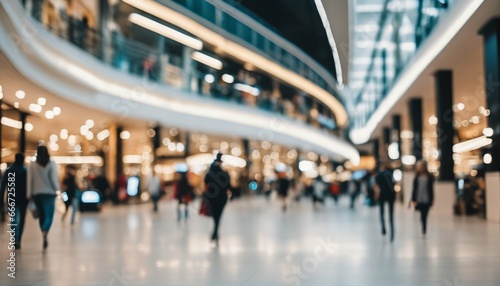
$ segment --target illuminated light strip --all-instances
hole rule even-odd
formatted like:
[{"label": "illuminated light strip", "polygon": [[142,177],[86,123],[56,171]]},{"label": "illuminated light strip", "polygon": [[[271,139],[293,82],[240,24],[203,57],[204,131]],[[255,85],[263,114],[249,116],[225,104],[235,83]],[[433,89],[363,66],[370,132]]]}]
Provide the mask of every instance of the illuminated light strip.
[{"label": "illuminated light strip", "polygon": [[223,66],[223,63],[219,60],[213,57],[212,57],[200,52],[194,52],[192,55],[192,59],[197,61],[208,66],[218,70],[221,70]]},{"label": "illuminated light strip", "polygon": [[140,15],[136,13],[129,14],[128,20],[133,23],[147,29],[164,36],[170,39],[192,48],[196,50],[201,50],[203,47],[203,43],[199,40],[184,34],[171,28],[157,22],[144,16]]},{"label": "illuminated light strip", "polygon": [[1,120],[1,124],[9,127],[17,129],[21,129],[22,127],[22,122],[8,117],[2,117]]},{"label": "illuminated light strip", "polygon": [[464,142],[458,143],[453,146],[453,152],[456,153],[463,153],[471,151],[490,145],[493,141],[491,138],[487,138],[486,136],[480,136],[482,137],[475,138]]},{"label": "illuminated light strip", "polygon": [[123,163],[128,164],[142,164],[144,161],[141,155],[126,155],[124,156],[123,157]]},{"label": "illuminated light strip", "polygon": [[416,57],[405,67],[405,71],[400,75],[402,75],[386,97],[370,118],[365,126],[361,128],[355,129],[350,132],[350,139],[355,144],[363,144],[369,141],[372,134],[380,123],[384,118],[418,78],[433,60],[443,51],[446,46],[456,35],[482,4],[485,0],[474,0],[470,1],[461,1],[465,6],[457,17],[441,23],[440,27],[443,27],[444,31],[434,30],[433,35],[427,39],[423,46],[419,51]]},{"label": "illuminated light strip", "polygon": [[[57,164],[93,164],[97,166],[102,166],[103,164],[103,160],[101,157],[97,156],[50,156],[51,160],[55,162]],[[36,160],[36,156],[32,157],[28,156],[25,159],[26,164]]]},{"label": "illuminated light strip", "polygon": [[250,85],[238,83],[234,85],[234,88],[237,90],[245,92],[255,96],[257,96],[260,94],[260,90],[258,88],[250,86]]},{"label": "illuminated light strip", "polygon": [[166,21],[187,31],[213,46],[217,49],[226,54],[247,63],[251,64],[259,69],[264,71],[305,92],[316,98],[334,112],[337,123],[341,127],[347,126],[348,120],[348,115],[343,105],[331,94],[311,81],[296,73],[239,44],[235,43],[197,22],[189,17],[151,0],[123,0],[123,2]]},{"label": "illuminated light strip", "polygon": [[327,15],[325,9],[321,0],[315,0],[315,3],[328,38],[329,43],[332,50],[337,78],[338,85],[342,87],[343,83],[342,66],[340,60],[340,58],[337,47]]},{"label": "illuminated light strip", "polygon": [[[214,154],[210,153],[206,153],[204,154],[199,154],[190,156],[186,158],[186,163],[191,167],[193,167],[203,165],[209,165],[213,162],[215,158]],[[243,168],[246,166],[247,162],[243,159],[242,158],[230,155],[222,155],[222,157],[223,165],[236,167]]]}]

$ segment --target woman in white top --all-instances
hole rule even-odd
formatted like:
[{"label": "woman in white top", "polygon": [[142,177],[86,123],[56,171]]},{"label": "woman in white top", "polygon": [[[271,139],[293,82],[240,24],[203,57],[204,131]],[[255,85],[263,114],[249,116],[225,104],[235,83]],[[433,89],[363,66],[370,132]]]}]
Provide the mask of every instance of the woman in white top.
[{"label": "woman in white top", "polygon": [[411,203],[417,210],[421,212],[422,234],[425,235],[427,228],[427,220],[428,214],[430,209],[433,204],[434,198],[434,177],[429,173],[426,161],[419,161],[416,166],[416,174],[413,185],[412,199]]},{"label": "woman in white top", "polygon": [[47,148],[44,146],[39,146],[37,149],[36,160],[29,165],[28,174],[28,196],[33,199],[39,214],[39,223],[43,236],[43,247],[45,250],[48,246],[47,236],[53,221],[55,206],[56,191],[60,189],[58,180],[57,167],[55,162],[51,161]]}]

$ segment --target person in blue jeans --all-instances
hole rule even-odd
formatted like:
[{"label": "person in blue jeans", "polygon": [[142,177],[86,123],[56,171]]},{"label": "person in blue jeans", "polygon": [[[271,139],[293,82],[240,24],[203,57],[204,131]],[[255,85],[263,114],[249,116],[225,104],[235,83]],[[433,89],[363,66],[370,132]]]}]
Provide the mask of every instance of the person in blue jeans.
[{"label": "person in blue jeans", "polygon": [[24,155],[18,152],[15,156],[15,162],[11,167],[7,169],[2,179],[0,189],[0,210],[3,210],[4,198],[5,191],[7,190],[7,196],[6,198],[7,204],[10,208],[10,203],[15,202],[14,210],[15,208],[15,249],[21,249],[21,240],[24,228],[26,212],[28,204],[27,193],[27,171],[24,165]]},{"label": "person in blue jeans", "polygon": [[57,167],[56,163],[50,159],[49,152],[45,146],[39,146],[37,149],[36,161],[30,163],[29,167],[27,180],[28,184],[28,197],[32,197],[33,199],[39,214],[39,225],[42,232],[43,240],[43,249],[48,248],[48,233],[52,225],[55,209],[55,205],[56,193],[60,188],[58,180]]}]

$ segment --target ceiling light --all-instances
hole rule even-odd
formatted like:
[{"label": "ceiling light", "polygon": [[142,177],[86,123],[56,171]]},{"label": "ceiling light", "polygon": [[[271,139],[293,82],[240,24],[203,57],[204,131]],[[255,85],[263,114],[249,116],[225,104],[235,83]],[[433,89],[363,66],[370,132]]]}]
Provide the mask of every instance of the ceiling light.
[{"label": "ceiling light", "polygon": [[66,140],[64,139],[68,139],[68,130],[66,129],[62,129],[60,133],[60,138]]},{"label": "ceiling light", "polygon": [[110,131],[106,129],[104,130],[103,130],[97,134],[97,139],[101,141],[105,140],[110,135]]},{"label": "ceiling light", "polygon": [[94,138],[94,135],[92,131],[89,131],[85,136],[86,139],[90,141],[91,140]]},{"label": "ceiling light", "polygon": [[129,131],[122,131],[120,134],[120,138],[124,140],[130,139],[131,135]]},{"label": "ceiling light", "polygon": [[30,104],[29,106],[29,110],[36,113],[40,113],[42,110],[42,106],[37,104]]},{"label": "ceiling light", "polygon": [[15,92],[15,96],[19,99],[24,99],[25,97],[25,92],[23,90],[19,90]]},{"label": "ceiling light", "polygon": [[129,14],[128,20],[133,23],[147,29],[180,43],[184,45],[192,48],[196,50],[201,50],[203,47],[203,43],[199,40],[173,29],[151,19],[136,13]]},{"label": "ceiling light", "polygon": [[212,57],[200,52],[194,52],[192,55],[192,59],[208,66],[218,70],[221,70],[223,66],[223,63],[219,60],[213,57]]},{"label": "ceiling light", "polygon": [[182,143],[177,143],[176,146],[176,150],[179,152],[184,152],[185,148],[185,145]]},{"label": "ceiling light", "polygon": [[488,128],[483,129],[483,134],[487,137],[492,137],[494,133],[494,130],[492,128],[488,127]]},{"label": "ceiling light", "polygon": [[459,111],[463,111],[465,108],[465,104],[463,103],[459,103],[457,104],[457,108]]},{"label": "ceiling light", "polygon": [[61,114],[61,108],[59,107],[54,107],[52,111],[53,111],[54,115],[57,116]]},{"label": "ceiling light", "polygon": [[58,140],[58,136],[55,134],[51,134],[49,138],[51,142],[57,142]]},{"label": "ceiling light", "polygon": [[29,132],[33,130],[34,126],[30,123],[26,123],[25,126],[25,130]]},{"label": "ceiling light", "polygon": [[88,119],[85,124],[89,129],[93,127],[94,127],[94,121],[92,119]]},{"label": "ceiling light", "polygon": [[68,144],[71,146],[75,146],[76,142],[76,136],[72,135],[71,134],[68,138]]},{"label": "ceiling light", "polygon": [[38,98],[37,102],[39,105],[44,106],[46,103],[46,99],[42,97],[40,98]]},{"label": "ceiling light", "polygon": [[483,162],[486,164],[491,164],[492,162],[492,155],[488,153],[486,153],[483,157]]},{"label": "ceiling light", "polygon": [[209,74],[205,75],[204,79],[206,82],[211,84],[212,83],[215,81],[215,77],[213,75]]},{"label": "ceiling light", "polygon": [[[20,102],[15,102],[14,105],[15,108],[18,109],[20,104],[18,103]],[[0,98],[1,100],[1,96]]]},{"label": "ceiling light", "polygon": [[1,124],[7,126],[17,129],[21,129],[22,125],[22,122],[8,117],[2,117],[1,120]]},{"label": "ceiling light", "polygon": [[45,117],[48,119],[53,119],[54,117],[54,115],[53,111],[50,110],[45,112]]},{"label": "ceiling light", "polygon": [[89,128],[85,125],[84,125],[80,127],[80,133],[83,137],[84,136],[89,132]]},{"label": "ceiling light", "polygon": [[257,96],[260,94],[260,90],[258,88],[250,86],[250,85],[238,83],[234,85],[234,88],[237,90],[248,93],[252,95]]},{"label": "ceiling light", "polygon": [[490,145],[493,141],[491,138],[487,138],[486,136],[480,136],[482,137],[475,138],[464,142],[458,143],[453,146],[453,152],[456,153],[463,153],[471,151]]},{"label": "ceiling light", "polygon": [[233,76],[228,74],[225,74],[222,76],[222,80],[227,83],[230,84],[232,84],[234,82],[234,78]]}]

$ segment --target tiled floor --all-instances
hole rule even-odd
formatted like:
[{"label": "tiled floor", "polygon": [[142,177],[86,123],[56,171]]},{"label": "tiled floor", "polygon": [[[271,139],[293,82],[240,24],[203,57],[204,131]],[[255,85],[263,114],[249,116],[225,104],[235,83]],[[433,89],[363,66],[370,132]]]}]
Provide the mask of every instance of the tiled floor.
[{"label": "tiled floor", "polygon": [[192,215],[187,223],[177,223],[174,202],[162,202],[159,214],[152,214],[150,205],[107,207],[100,213],[84,213],[74,226],[62,224],[58,213],[50,237],[50,247],[44,254],[41,249],[41,236],[35,221],[29,218],[22,249],[16,253],[16,279],[7,278],[7,230],[4,225],[0,234],[0,285],[114,285],[118,286],[137,285],[301,285],[390,286],[394,285],[500,286],[500,226],[474,218],[456,218],[431,213],[429,234],[425,239],[420,235],[418,215],[402,207],[397,208],[397,227],[395,243],[391,243],[379,234],[378,209],[358,205],[356,210],[349,210],[347,200],[336,206],[330,201],[325,208],[314,211],[308,200],[292,205],[287,213],[282,213],[275,201],[266,201],[262,198],[254,198],[230,203],[224,212],[220,244],[217,248],[208,241],[212,221],[196,214],[196,205],[192,210]]}]

